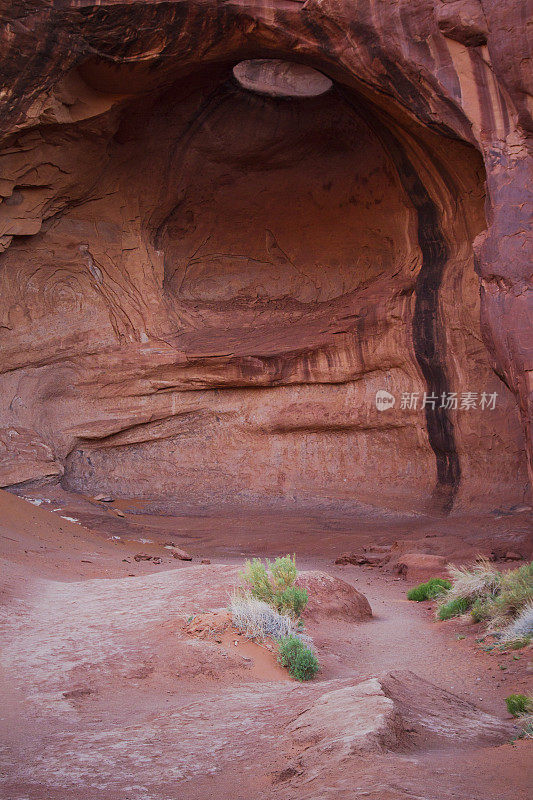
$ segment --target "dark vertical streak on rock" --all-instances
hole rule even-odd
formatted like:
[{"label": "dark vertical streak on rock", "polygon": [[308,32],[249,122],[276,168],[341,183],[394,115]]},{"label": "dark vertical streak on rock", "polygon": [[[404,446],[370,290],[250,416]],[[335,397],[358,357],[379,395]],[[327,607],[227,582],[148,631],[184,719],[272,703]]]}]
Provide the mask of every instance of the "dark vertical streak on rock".
[{"label": "dark vertical streak on rock", "polygon": [[460,482],[460,464],[455,442],[453,424],[446,409],[440,407],[441,395],[449,391],[444,359],[445,345],[445,335],[439,323],[438,312],[439,291],[448,254],[448,249],[440,227],[437,208],[424,188],[410,161],[404,157],[406,183],[411,185],[412,191],[409,195],[418,213],[418,239],[422,254],[422,266],[416,281],[416,296],[413,320],[413,342],[416,358],[426,381],[428,394],[438,397],[434,410],[431,406],[426,406],[425,413],[429,440],[436,456],[437,472],[437,484],[434,494],[435,499],[447,514],[451,510]]},{"label": "dark vertical streak on rock", "polygon": [[437,471],[437,484],[433,493],[434,506],[445,513],[451,511],[460,484],[461,468],[455,440],[454,428],[447,409],[440,407],[442,394],[449,392],[445,361],[446,339],[439,318],[439,294],[444,270],[448,257],[448,247],[441,229],[438,210],[405,150],[394,134],[379,121],[364,102],[356,106],[348,96],[344,95],[347,101],[358,115],[362,117],[378,138],[389,155],[405,191],[417,212],[417,235],[422,257],[422,265],[415,285],[415,306],[412,325],[413,345],[416,358],[426,383],[427,396],[436,396],[435,409],[430,405],[425,407],[426,424],[429,442],[435,454]]}]

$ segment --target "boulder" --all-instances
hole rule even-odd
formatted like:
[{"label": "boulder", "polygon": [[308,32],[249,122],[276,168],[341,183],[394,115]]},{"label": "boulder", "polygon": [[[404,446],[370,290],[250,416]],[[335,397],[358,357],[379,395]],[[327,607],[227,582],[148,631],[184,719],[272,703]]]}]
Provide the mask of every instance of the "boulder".
[{"label": "boulder", "polygon": [[303,571],[297,580],[297,585],[307,588],[309,600],[303,616],[310,619],[331,618],[352,622],[359,622],[368,619],[372,616],[372,611],[367,598],[350,584],[338,578],[319,571]]}]

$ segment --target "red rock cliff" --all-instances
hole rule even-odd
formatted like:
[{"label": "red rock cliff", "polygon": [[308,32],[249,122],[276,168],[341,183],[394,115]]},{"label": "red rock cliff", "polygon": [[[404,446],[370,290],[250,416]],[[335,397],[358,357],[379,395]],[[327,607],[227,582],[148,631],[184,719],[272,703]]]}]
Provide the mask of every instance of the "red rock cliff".
[{"label": "red rock cliff", "polygon": [[[490,502],[520,502],[527,490],[526,448],[531,445],[531,56],[526,37],[526,2],[486,0],[313,0],[178,0],[171,2],[14,1],[4,6],[1,58],[0,255],[0,486],[55,477],[74,489],[199,502],[264,499],[355,499],[390,507],[475,506]],[[268,91],[269,67],[256,66],[260,92],[234,77],[233,66],[248,59],[276,59],[311,66],[333,82],[326,92],[311,77],[298,97],[280,97]],[[393,409],[377,410],[374,396],[383,389],[397,398]],[[464,392],[476,393],[475,407],[460,407]],[[494,408],[483,408],[482,394],[497,397]],[[412,393],[418,395],[417,408],[401,407]],[[291,80],[291,67],[281,66],[281,80]],[[438,401],[421,409],[424,392]]]}]

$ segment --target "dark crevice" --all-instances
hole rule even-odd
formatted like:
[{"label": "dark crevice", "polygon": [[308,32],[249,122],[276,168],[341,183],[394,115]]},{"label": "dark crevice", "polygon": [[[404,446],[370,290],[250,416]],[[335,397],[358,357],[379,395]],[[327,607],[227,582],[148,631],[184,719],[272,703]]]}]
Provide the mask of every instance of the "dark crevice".
[{"label": "dark crevice", "polygon": [[404,189],[417,213],[417,235],[422,257],[422,265],[415,284],[415,306],[412,324],[412,337],[415,356],[426,383],[427,397],[436,397],[435,408],[430,404],[425,407],[426,426],[430,445],[436,457],[437,481],[432,498],[435,509],[447,514],[451,511],[460,485],[461,471],[453,424],[447,409],[440,407],[442,394],[448,394],[450,390],[445,363],[446,337],[439,318],[439,292],[449,253],[448,247],[441,228],[438,208],[430,196],[414,166],[396,136],[379,121],[364,102],[356,107],[348,96],[344,95],[347,101],[372,129],[389,154]]}]

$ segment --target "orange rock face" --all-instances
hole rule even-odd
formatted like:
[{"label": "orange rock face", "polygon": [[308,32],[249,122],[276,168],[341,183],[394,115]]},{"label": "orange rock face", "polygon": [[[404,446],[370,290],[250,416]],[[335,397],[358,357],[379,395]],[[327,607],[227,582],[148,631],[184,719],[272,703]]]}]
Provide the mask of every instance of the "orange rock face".
[{"label": "orange rock face", "polygon": [[528,179],[530,172],[527,52],[522,2],[413,0],[375,4],[366,1],[192,2],[136,4],[12,3],[6,13],[2,62],[0,255],[0,486],[50,478],[79,491],[203,504],[233,502],[361,502],[382,508],[451,510],[523,502],[527,489],[527,450],[531,433],[531,332]]}]

